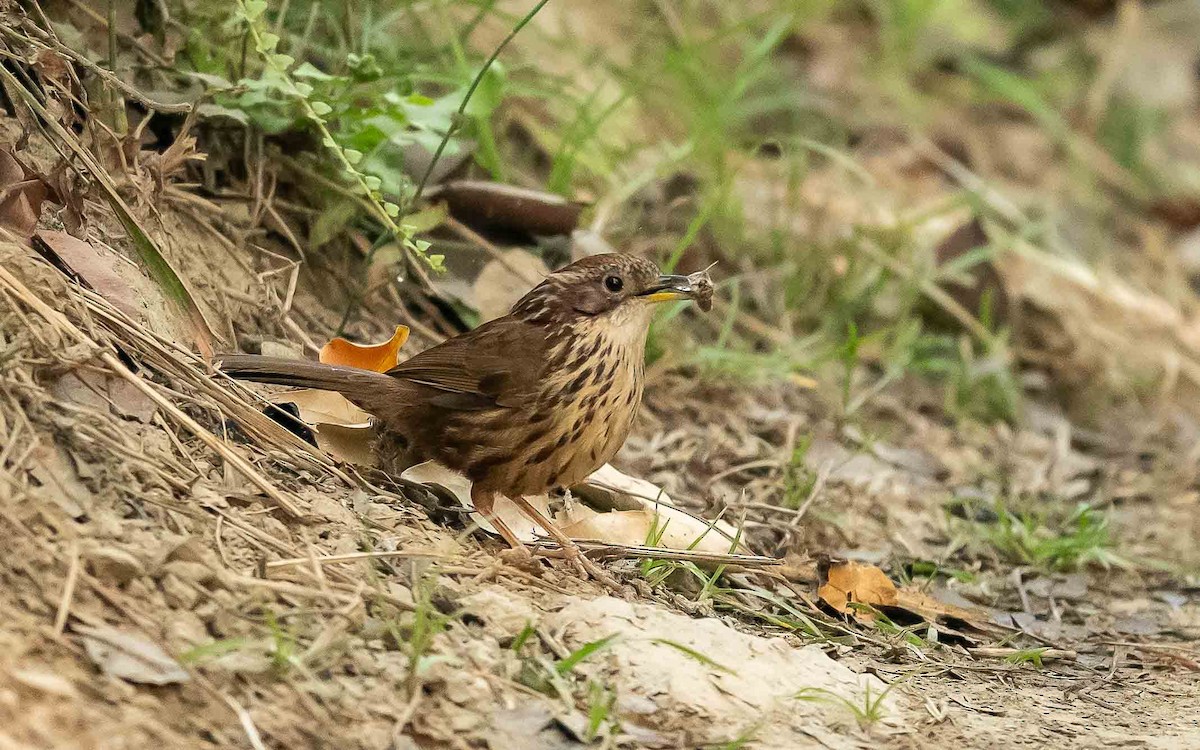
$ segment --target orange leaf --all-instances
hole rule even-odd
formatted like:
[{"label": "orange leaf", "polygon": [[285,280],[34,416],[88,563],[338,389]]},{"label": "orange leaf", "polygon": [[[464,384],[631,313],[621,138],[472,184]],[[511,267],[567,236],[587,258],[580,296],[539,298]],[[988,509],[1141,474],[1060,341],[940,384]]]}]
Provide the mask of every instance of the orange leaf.
[{"label": "orange leaf", "polygon": [[836,610],[840,612],[852,612],[862,620],[872,620],[868,612],[854,610],[849,604],[858,603],[874,606],[889,606],[896,605],[898,600],[896,587],[882,570],[875,566],[850,562],[833,565],[829,568],[827,579],[818,591],[818,596]]},{"label": "orange leaf", "polygon": [[399,352],[409,336],[409,330],[406,326],[398,325],[393,336],[388,341],[370,345],[360,345],[339,337],[331,340],[323,347],[319,355],[319,361],[326,364],[342,365],[380,372],[386,372],[397,365]]}]

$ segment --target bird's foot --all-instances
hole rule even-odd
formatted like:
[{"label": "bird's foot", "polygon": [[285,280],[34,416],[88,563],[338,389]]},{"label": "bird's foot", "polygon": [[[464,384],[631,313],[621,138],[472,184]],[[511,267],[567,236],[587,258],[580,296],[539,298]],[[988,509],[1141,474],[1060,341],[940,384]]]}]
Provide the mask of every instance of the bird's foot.
[{"label": "bird's foot", "polygon": [[610,573],[586,556],[577,545],[572,542],[568,545],[564,545],[562,549],[564,556],[582,577],[594,580],[601,584],[612,592],[618,594],[623,592],[623,587]]},{"label": "bird's foot", "polygon": [[523,544],[519,544],[499,551],[498,556],[501,562],[507,565],[529,571],[531,571],[539,568],[534,556],[529,547]]}]

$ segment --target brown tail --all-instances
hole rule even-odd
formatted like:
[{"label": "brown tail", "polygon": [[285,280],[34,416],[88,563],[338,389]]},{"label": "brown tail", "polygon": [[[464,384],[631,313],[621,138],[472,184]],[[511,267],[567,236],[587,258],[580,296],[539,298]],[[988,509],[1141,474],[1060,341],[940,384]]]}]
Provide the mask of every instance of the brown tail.
[{"label": "brown tail", "polygon": [[395,378],[381,373],[351,367],[275,357],[241,354],[229,354],[218,357],[220,370],[233,378],[280,385],[312,388],[339,392],[361,407],[373,413],[381,406],[403,396],[404,385]]}]

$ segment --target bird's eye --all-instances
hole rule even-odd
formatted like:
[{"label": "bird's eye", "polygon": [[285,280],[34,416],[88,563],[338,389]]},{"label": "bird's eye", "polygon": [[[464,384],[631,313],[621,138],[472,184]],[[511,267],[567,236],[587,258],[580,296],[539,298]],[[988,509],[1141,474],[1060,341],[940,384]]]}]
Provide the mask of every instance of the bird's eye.
[{"label": "bird's eye", "polygon": [[620,292],[623,288],[623,281],[619,276],[611,275],[605,278],[604,283],[606,288],[611,292]]}]

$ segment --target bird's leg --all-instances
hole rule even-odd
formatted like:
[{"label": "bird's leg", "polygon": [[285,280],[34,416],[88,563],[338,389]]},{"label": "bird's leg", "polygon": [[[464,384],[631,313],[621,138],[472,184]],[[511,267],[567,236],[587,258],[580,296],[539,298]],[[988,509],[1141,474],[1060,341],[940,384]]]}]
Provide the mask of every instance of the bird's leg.
[{"label": "bird's leg", "polygon": [[496,494],[492,492],[483,492],[473,487],[471,491],[471,499],[475,510],[487,519],[505,541],[515,550],[523,550],[526,556],[531,558],[532,554],[525,543],[521,541],[506,523],[495,513],[493,508]]},{"label": "bird's leg", "polygon": [[526,515],[544,529],[561,548],[568,559],[581,568],[585,576],[589,576],[617,592],[621,590],[620,584],[607,572],[584,555],[574,540],[567,536],[549,519],[538,509],[521,496],[507,496],[511,501]]}]

